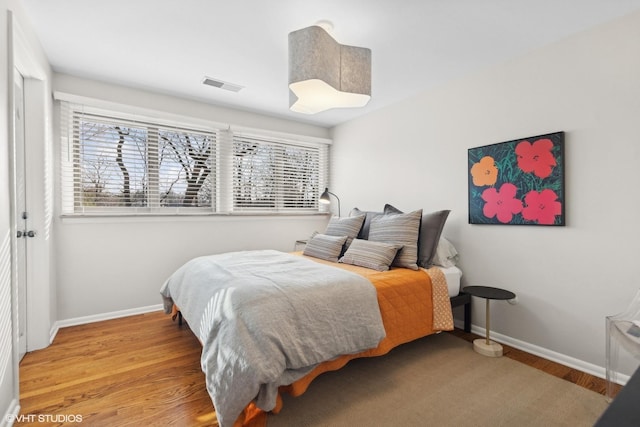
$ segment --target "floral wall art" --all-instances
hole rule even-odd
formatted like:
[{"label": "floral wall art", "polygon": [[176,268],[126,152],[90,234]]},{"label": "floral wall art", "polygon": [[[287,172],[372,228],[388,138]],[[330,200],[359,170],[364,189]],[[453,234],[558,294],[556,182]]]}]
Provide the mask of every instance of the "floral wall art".
[{"label": "floral wall art", "polygon": [[565,226],[564,154],[564,131],[549,134],[468,149],[469,209],[469,223],[475,224],[546,225]]}]

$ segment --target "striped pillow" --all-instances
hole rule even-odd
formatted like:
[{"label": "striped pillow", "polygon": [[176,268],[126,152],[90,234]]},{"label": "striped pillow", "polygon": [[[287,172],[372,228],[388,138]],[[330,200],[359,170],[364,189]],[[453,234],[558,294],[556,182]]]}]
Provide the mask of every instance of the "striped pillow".
[{"label": "striped pillow", "polygon": [[353,239],[357,237],[363,224],[366,214],[349,217],[332,217],[329,222],[325,231],[324,234],[332,236],[348,236],[344,246],[344,250],[347,250]]},{"label": "striped pillow", "polygon": [[[450,211],[449,209],[428,213],[423,213],[420,228],[418,244],[418,259],[417,264],[421,267],[428,268],[432,266],[442,231]],[[384,207],[384,214],[397,214],[404,213],[391,205],[387,204]]]},{"label": "striped pillow", "polygon": [[348,249],[343,257],[338,261],[342,263],[360,266],[381,271],[387,271],[394,259],[398,251],[403,246],[360,239],[354,239],[351,245]]},{"label": "striped pillow", "polygon": [[420,226],[422,214],[422,209],[405,214],[390,214],[376,217],[372,219],[369,234],[369,240],[394,244],[403,246],[397,255],[392,265],[402,267],[418,270],[419,268],[417,264],[418,254],[418,242]]},{"label": "striped pillow", "polygon": [[303,255],[310,256],[334,262],[337,262],[342,250],[344,244],[347,239],[347,236],[330,236],[323,234],[314,234],[304,248]]}]

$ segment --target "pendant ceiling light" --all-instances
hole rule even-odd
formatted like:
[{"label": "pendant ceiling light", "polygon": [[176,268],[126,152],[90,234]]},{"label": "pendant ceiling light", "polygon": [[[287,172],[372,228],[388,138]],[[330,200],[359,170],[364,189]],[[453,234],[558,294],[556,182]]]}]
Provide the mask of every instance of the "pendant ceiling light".
[{"label": "pendant ceiling light", "polygon": [[371,96],[371,49],[338,44],[325,29],[318,25],[314,26],[291,32],[288,37],[289,53],[289,73],[290,107],[292,111],[308,114],[314,114],[333,108],[349,108],[366,106]]}]

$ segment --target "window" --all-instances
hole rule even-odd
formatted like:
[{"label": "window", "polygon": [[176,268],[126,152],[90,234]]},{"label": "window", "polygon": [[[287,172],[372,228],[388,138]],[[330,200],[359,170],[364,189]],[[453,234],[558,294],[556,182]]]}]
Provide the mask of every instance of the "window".
[{"label": "window", "polygon": [[259,210],[263,209],[274,210],[317,210],[320,192],[321,166],[324,162],[321,151],[318,147],[294,145],[241,134],[233,136],[233,198],[235,211]]},{"label": "window", "polygon": [[121,114],[62,102],[62,196],[63,214],[80,214],[235,213],[247,212],[292,213],[318,213],[318,201],[321,189],[325,187],[328,149],[326,143],[297,141],[253,133],[235,132],[229,129],[193,126],[126,114]]}]

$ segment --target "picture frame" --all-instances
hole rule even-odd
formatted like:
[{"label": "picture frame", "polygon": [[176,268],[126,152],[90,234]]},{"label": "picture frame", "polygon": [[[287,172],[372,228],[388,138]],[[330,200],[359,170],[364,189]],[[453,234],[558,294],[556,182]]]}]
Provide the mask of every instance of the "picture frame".
[{"label": "picture frame", "polygon": [[535,136],[468,149],[468,188],[469,224],[530,225],[553,226],[565,226],[565,170],[564,131]]}]

